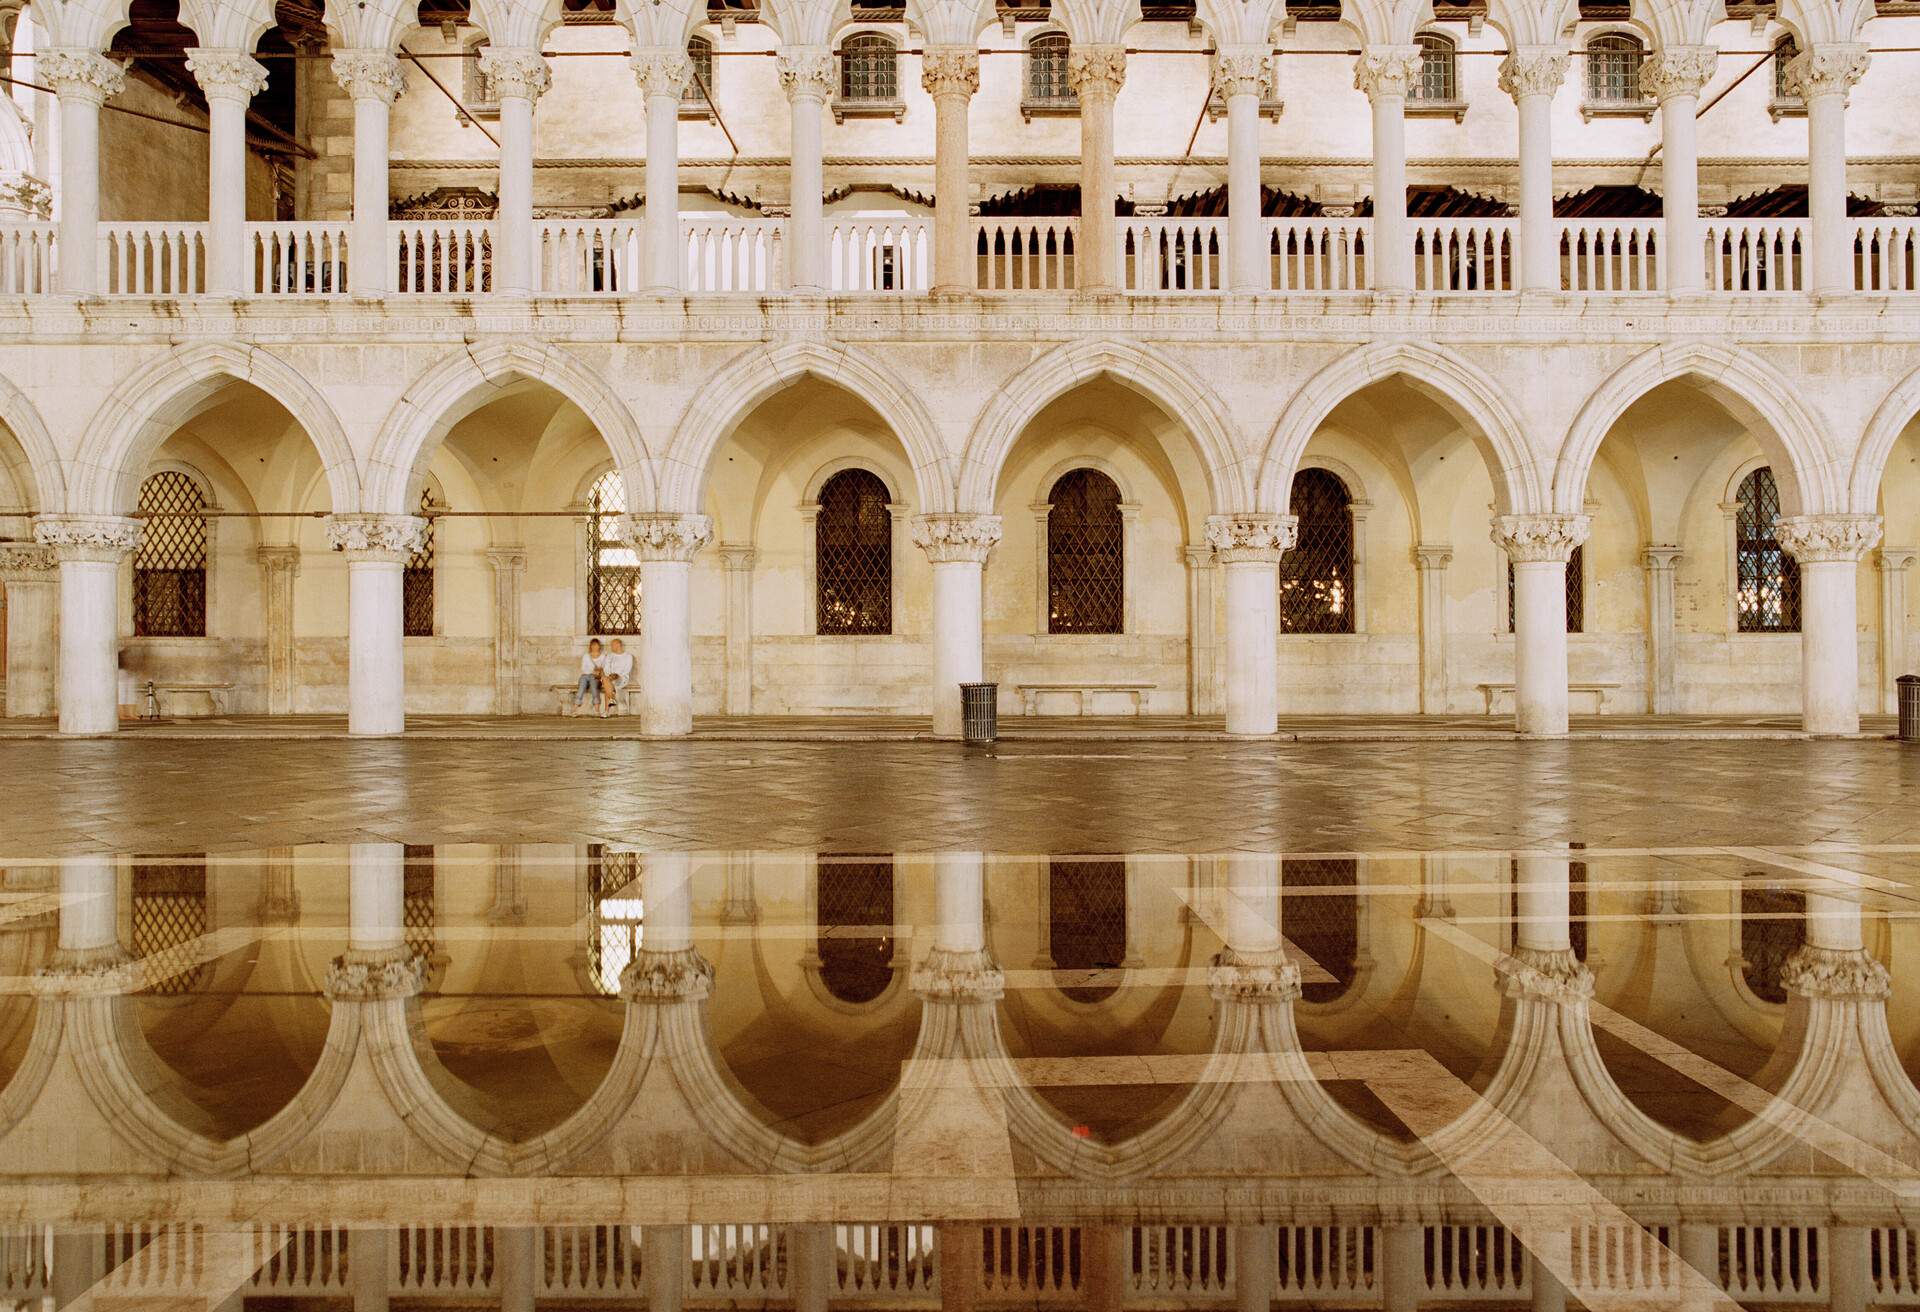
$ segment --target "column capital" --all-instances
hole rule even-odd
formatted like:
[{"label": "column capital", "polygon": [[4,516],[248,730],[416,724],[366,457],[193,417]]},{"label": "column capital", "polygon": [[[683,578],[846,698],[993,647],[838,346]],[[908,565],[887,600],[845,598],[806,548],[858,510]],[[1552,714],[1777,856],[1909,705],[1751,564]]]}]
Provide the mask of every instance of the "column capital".
[{"label": "column capital", "polygon": [[1292,515],[1254,514],[1210,515],[1206,522],[1206,538],[1220,563],[1278,562],[1286,551],[1296,545],[1298,536],[1298,518]]},{"label": "column capital", "polygon": [[1798,563],[1857,562],[1880,541],[1882,529],[1882,517],[1872,514],[1787,515],[1776,520],[1774,530],[1776,540]]},{"label": "column capital", "polygon": [[734,543],[721,545],[718,549],[724,568],[730,572],[744,572],[752,569],[757,555],[756,548],[751,545]]},{"label": "column capital", "polygon": [[809,99],[824,101],[834,93],[835,85],[832,54],[827,48],[812,46],[792,46],[781,48],[776,57],[776,68],[784,91],[790,101]]},{"label": "column capital", "polygon": [[1883,573],[1892,573],[1903,572],[1912,566],[1920,551],[1912,548],[1882,546],[1877,553],[1876,563]]},{"label": "column capital", "polygon": [[197,47],[186,49],[186,67],[209,100],[234,100],[244,105],[265,88],[268,81],[268,73],[265,67],[245,50]]},{"label": "column capital", "polygon": [[1289,1002],[1299,999],[1302,992],[1299,966],[1287,959],[1283,951],[1248,953],[1226,948],[1212,957],[1208,970],[1208,983],[1211,996],[1217,1001],[1232,1001],[1244,1003]]},{"label": "column capital", "polygon": [[1272,80],[1273,55],[1270,47],[1263,45],[1233,45],[1222,47],[1215,56],[1213,70],[1214,83],[1225,98],[1241,95],[1266,96]]},{"label": "column capital", "polygon": [[630,1003],[668,1003],[703,1000],[710,995],[714,976],[713,966],[693,947],[667,951],[641,948],[620,974],[620,997]]},{"label": "column capital", "polygon": [[268,572],[285,572],[297,574],[301,560],[302,554],[300,547],[288,545],[264,545],[256,548],[256,558],[261,567]]},{"label": "column capital", "polygon": [[1794,57],[1785,70],[1785,88],[1807,100],[1829,95],[1838,95],[1844,99],[1866,70],[1870,61],[1870,47],[1864,43],[1816,43]]},{"label": "column capital", "polygon": [[1004,994],[1004,976],[988,951],[962,951],[935,948],[910,973],[910,988],[922,999],[957,1003],[997,1001]]},{"label": "column capital", "polygon": [[428,522],[419,516],[373,513],[339,513],[327,516],[325,527],[330,549],[345,554],[354,559],[402,563],[422,545]]},{"label": "column capital", "polygon": [[1640,85],[1642,92],[1663,104],[1677,97],[1696,97],[1713,76],[1717,66],[1718,52],[1716,47],[1700,46],[1675,46],[1657,50],[1648,56],[1641,68]]},{"label": "column capital", "polygon": [[1450,544],[1430,543],[1416,543],[1412,548],[1412,556],[1417,569],[1425,571],[1444,570],[1450,566],[1455,551]]},{"label": "column capital", "polygon": [[928,44],[922,54],[922,86],[934,98],[949,96],[972,96],[979,88],[979,58],[977,50],[970,46]]},{"label": "column capital", "polygon": [[1126,51],[1122,44],[1075,44],[1069,49],[1067,75],[1069,84],[1081,99],[1116,96],[1124,83],[1126,70]]},{"label": "column capital", "polygon": [[127,66],[91,49],[56,48],[40,52],[35,57],[35,70],[39,80],[53,88],[59,98],[88,100],[100,104],[124,91]]},{"label": "column capital", "polygon": [[328,965],[323,987],[324,995],[331,1001],[369,1002],[408,998],[417,995],[425,984],[426,960],[405,947],[374,950],[347,950]]},{"label": "column capital", "polygon": [[1781,986],[1791,994],[1816,999],[1883,1001],[1890,995],[1890,973],[1864,949],[1835,949],[1806,944],[1796,950],[1782,966]]},{"label": "column capital", "polygon": [[622,536],[643,562],[677,561],[688,562],[713,538],[712,520],[707,516],[698,514],[655,513],[627,514],[622,522]]},{"label": "column capital", "polygon": [[1404,100],[1420,75],[1423,52],[1419,45],[1367,45],[1357,56],[1354,69],[1354,85],[1373,102],[1385,96]]},{"label": "column capital", "polygon": [[377,99],[391,105],[405,89],[405,78],[398,58],[391,51],[382,49],[347,49],[335,51],[332,60],[332,69],[339,84],[354,100]]},{"label": "column capital", "polygon": [[911,541],[925,552],[931,563],[984,562],[1002,537],[1002,522],[999,516],[962,513],[941,513],[914,517],[911,527]]},{"label": "column capital", "polygon": [[117,563],[138,547],[142,529],[141,522],[132,518],[112,516],[54,515],[37,517],[34,523],[35,543],[52,549],[58,562],[90,562]]},{"label": "column capital", "polygon": [[1514,49],[1503,58],[1498,71],[1498,85],[1516,102],[1530,96],[1555,96],[1564,82],[1570,57],[1564,46],[1522,46]]},{"label": "column capital", "polygon": [[58,948],[32,979],[31,991],[39,997],[65,997],[110,996],[134,992],[145,984],[143,967],[117,942],[86,948]]},{"label": "column capital", "polygon": [[0,175],[0,217],[43,221],[50,217],[53,191],[47,183],[28,174],[15,172]]},{"label": "column capital", "polygon": [[1553,1002],[1585,1001],[1591,998],[1594,987],[1594,976],[1571,949],[1516,948],[1500,962],[1501,985],[1505,996],[1512,998],[1528,998]]},{"label": "column capital", "polygon": [[527,553],[524,547],[488,548],[485,554],[491,568],[497,573],[511,573],[524,571],[527,563]]},{"label": "column capital", "polygon": [[631,57],[631,66],[640,89],[646,98],[669,96],[677,100],[684,95],[693,78],[693,65],[681,48],[636,48]]},{"label": "column capital", "polygon": [[490,45],[482,48],[479,54],[479,69],[495,99],[518,98],[537,101],[551,85],[551,74],[548,62],[536,48],[503,48]]},{"label": "column capital", "polygon": [[1591,528],[1591,517],[1585,514],[1548,513],[1525,515],[1504,515],[1493,517],[1490,539],[1506,551],[1511,561],[1517,563],[1568,562],[1574,549],[1586,541]]},{"label": "column capital", "polygon": [[57,566],[56,550],[51,546],[39,543],[9,541],[0,543],[0,579],[27,579],[50,576]]},{"label": "column capital", "polygon": [[1654,544],[1643,548],[1642,559],[1644,567],[1650,571],[1673,571],[1685,552],[1681,546],[1669,544]]}]

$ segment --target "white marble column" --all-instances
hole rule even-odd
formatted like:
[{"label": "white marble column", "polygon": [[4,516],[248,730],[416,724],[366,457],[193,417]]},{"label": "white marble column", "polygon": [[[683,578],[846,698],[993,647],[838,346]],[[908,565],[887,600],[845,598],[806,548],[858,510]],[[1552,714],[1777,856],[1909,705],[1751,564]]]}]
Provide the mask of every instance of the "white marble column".
[{"label": "white marble column", "polygon": [[643,1281],[646,1289],[645,1306],[648,1312],[682,1312],[691,1257],[689,1228],[683,1225],[650,1225],[643,1227],[641,1236]]},{"label": "white marble column", "polygon": [[1909,641],[1909,574],[1917,553],[1915,549],[1882,546],[1877,553],[1877,563],[1881,573],[1880,667],[1879,678],[1882,711],[1897,714],[1898,707],[1896,679],[1904,673],[1920,673],[1907,668]]},{"label": "white marble column", "polygon": [[494,593],[494,714],[508,716],[520,714],[522,707],[520,676],[521,647],[523,627],[521,601],[527,558],[524,547],[511,546],[489,549],[486,554],[493,573]]},{"label": "white marble column", "polygon": [[1671,714],[1678,711],[1675,586],[1677,564],[1683,553],[1677,545],[1651,545],[1642,552],[1648,586],[1650,709],[1653,714]]},{"label": "white marble column", "polygon": [[1532,736],[1563,736],[1568,730],[1568,680],[1566,610],[1566,567],[1574,549],[1586,540],[1591,526],[1590,516],[1556,513],[1496,516],[1491,538],[1506,551],[1514,570],[1514,650],[1516,727],[1521,734]]},{"label": "white marble column", "polygon": [[1840,294],[1854,291],[1853,241],[1846,211],[1847,191],[1845,115],[1849,91],[1868,67],[1869,47],[1863,43],[1815,43],[1792,59],[1785,74],[1788,88],[1802,97],[1806,112],[1809,156],[1808,197],[1811,274],[1806,283],[1815,294]]},{"label": "white marble column", "polygon": [[405,923],[405,849],[403,844],[387,842],[351,843],[348,854],[349,921],[348,946],[351,951],[370,953],[395,951],[404,947]]},{"label": "white marble column", "polygon": [[1801,592],[1803,727],[1811,735],[1851,735],[1859,731],[1857,564],[1881,537],[1881,519],[1877,515],[1831,514],[1782,517],[1776,521],[1775,534],[1782,547],[1799,563]]},{"label": "white marble column", "polygon": [[98,292],[98,238],[100,171],[100,113],[105,101],[118,95],[125,88],[125,66],[95,51],[80,49],[51,49],[35,54],[36,77],[57,94],[59,108],[58,249],[59,291],[82,296]]},{"label": "white marble column", "polygon": [[1378,45],[1365,48],[1355,62],[1355,86],[1368,96],[1372,111],[1373,139],[1373,218],[1368,250],[1372,289],[1377,292],[1407,292],[1413,289],[1413,258],[1406,211],[1406,169],[1405,106],[1408,90],[1419,77],[1422,55],[1418,45]]},{"label": "white marble column", "polygon": [[978,88],[978,53],[972,46],[927,45],[922,57],[922,85],[934,101],[936,124],[934,183],[935,192],[933,286],[935,295],[960,295],[974,291],[976,258],[970,217],[969,140],[968,118],[971,99]]},{"label": "white marble column", "polygon": [[351,1286],[352,1312],[386,1312],[390,1305],[388,1262],[393,1233],[386,1227],[376,1227],[352,1229],[348,1241],[350,1255],[349,1276]]},{"label": "white marble column", "polygon": [[325,523],[330,547],[347,558],[349,585],[349,734],[368,736],[393,736],[404,731],[404,566],[426,531],[426,520],[415,516],[368,513],[331,514]]},{"label": "white marble column", "polygon": [[1260,106],[1272,74],[1272,52],[1267,46],[1233,46],[1223,48],[1215,58],[1215,80],[1226,103],[1228,124],[1228,290],[1242,293],[1264,291],[1269,287],[1269,263],[1261,191]]},{"label": "white marble column", "polygon": [[789,285],[798,291],[826,290],[828,282],[824,217],[823,113],[835,86],[831,51],[823,47],[784,47],[777,57],[777,67],[790,107],[790,212],[786,250]]},{"label": "white marble column", "polygon": [[678,114],[685,90],[692,78],[692,66],[683,49],[654,47],[634,50],[631,64],[646,104],[645,230],[647,282],[652,293],[671,296],[681,290],[684,261],[679,214]]},{"label": "white marble column", "polygon": [[726,683],[724,704],[727,715],[751,714],[754,634],[752,603],[753,571],[756,551],[750,544],[722,544],[719,548],[726,579]]},{"label": "white marble column", "polygon": [[264,616],[268,713],[278,715],[290,714],[294,710],[295,670],[294,592],[302,554],[296,545],[264,545],[256,548],[256,557],[260,567]]},{"label": "white marble column", "polygon": [[1874,1300],[1874,1285],[1868,1230],[1862,1226],[1830,1224],[1827,1228],[1828,1312],[1864,1312]]},{"label": "white marble column", "polygon": [[252,98],[265,88],[268,78],[266,69],[244,49],[188,48],[186,65],[207,99],[209,120],[209,194],[205,284],[208,294],[239,297],[250,291],[251,253],[245,241],[246,206],[247,112]]},{"label": "white marble column", "polygon": [[1210,516],[1207,522],[1207,538],[1223,571],[1225,599],[1225,727],[1228,734],[1255,736],[1272,735],[1277,729],[1278,561],[1297,541],[1298,519],[1290,515],[1251,514]]},{"label": "white marble column", "polygon": [[1446,588],[1447,571],[1454,553],[1450,545],[1422,543],[1414,545],[1413,552],[1419,583],[1420,691],[1420,711],[1424,714],[1445,714],[1449,709],[1449,674],[1447,658],[1448,602]]},{"label": "white marble column", "polygon": [[1705,272],[1703,234],[1699,220],[1697,122],[1699,93],[1713,75],[1717,62],[1717,49],[1705,46],[1677,46],[1653,52],[1642,66],[1641,87],[1659,103],[1662,133],[1661,161],[1664,233],[1658,256],[1667,292],[1696,292],[1703,289]]},{"label": "white marble column", "polygon": [[1424,1228],[1419,1222],[1383,1223],[1378,1229],[1381,1296],[1384,1312],[1415,1312],[1427,1288],[1424,1248]]},{"label": "white marble column", "polygon": [[488,46],[480,51],[479,68],[499,106],[499,149],[497,211],[497,251],[493,282],[495,291],[510,295],[527,295],[534,288],[533,183],[533,107],[551,84],[550,66],[537,49]]},{"label": "white marble column", "polygon": [[1518,117],[1519,190],[1519,284],[1523,291],[1554,292],[1560,289],[1559,255],[1553,219],[1551,113],[1553,100],[1563,83],[1570,58],[1566,50],[1558,46],[1524,46],[1511,51],[1502,61],[1499,72],[1499,85],[1515,101]]},{"label": "white marble column", "polygon": [[640,685],[642,733],[651,736],[686,736],[692,729],[691,578],[693,557],[712,539],[712,522],[705,514],[629,514],[625,533],[639,560],[641,576],[641,629],[636,676]]},{"label": "white marble column", "polygon": [[1085,293],[1110,294],[1118,290],[1118,272],[1116,206],[1118,191],[1114,136],[1114,103],[1126,77],[1126,48],[1117,44],[1073,44],[1068,55],[1068,79],[1079,100],[1081,136],[1081,193],[1079,226],[1075,261],[1077,290]]},{"label": "white marble column", "polygon": [[497,1272],[496,1280],[500,1290],[500,1312],[535,1312],[538,1275],[535,1264],[541,1260],[539,1231],[529,1226],[495,1226],[494,1235]]},{"label": "white marble column", "polygon": [[918,516],[912,523],[913,542],[926,553],[933,570],[932,663],[933,686],[931,700],[934,734],[939,737],[956,738],[963,733],[959,684],[983,680],[983,566],[1002,533],[1000,517],[960,513]]},{"label": "white marble column", "polygon": [[354,297],[384,297],[397,270],[396,256],[388,241],[389,195],[389,123],[392,104],[406,85],[397,57],[391,51],[379,49],[348,49],[336,51],[331,64],[337,80],[353,101],[354,134],[352,227],[349,238],[349,288]]},{"label": "white marble column", "polygon": [[55,691],[57,670],[58,570],[54,549],[34,543],[0,543],[0,588],[4,588],[6,617],[5,716],[39,718],[54,715],[56,704]]},{"label": "white marble column", "polygon": [[802,1222],[788,1225],[789,1267],[794,1312],[827,1312],[835,1281],[833,1227],[828,1223]]},{"label": "white marble column", "polygon": [[1221,713],[1218,670],[1215,589],[1218,576],[1212,546],[1203,544],[1183,547],[1188,580],[1189,667],[1189,714],[1203,716]]},{"label": "white marble column", "polygon": [[139,543],[140,523],[133,519],[99,516],[43,516],[34,523],[36,541],[54,551],[60,578],[58,702],[61,734],[94,735],[114,732],[118,722],[119,587],[121,568]]}]

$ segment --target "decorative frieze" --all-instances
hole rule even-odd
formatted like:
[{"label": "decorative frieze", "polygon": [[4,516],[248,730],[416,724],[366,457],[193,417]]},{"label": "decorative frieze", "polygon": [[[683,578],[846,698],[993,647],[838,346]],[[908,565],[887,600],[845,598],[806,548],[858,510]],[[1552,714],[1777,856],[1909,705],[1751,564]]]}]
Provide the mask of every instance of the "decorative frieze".
[{"label": "decorative frieze", "polygon": [[816,47],[789,47],[781,50],[775,63],[783,89],[789,100],[812,99],[824,101],[832,95],[836,87],[831,51]]},{"label": "decorative frieze", "polygon": [[683,51],[675,49],[643,49],[635,51],[631,58],[631,66],[640,89],[646,98],[663,97],[681,98],[693,79],[693,66]]},{"label": "decorative frieze", "polygon": [[426,960],[404,947],[378,950],[348,950],[329,964],[324,983],[324,995],[331,1001],[370,1002],[405,998],[417,995],[425,983]]},{"label": "decorative frieze", "polygon": [[1531,96],[1555,96],[1563,84],[1569,64],[1569,55],[1566,50],[1555,47],[1524,47],[1510,52],[1501,62],[1498,72],[1498,86],[1515,101]]},{"label": "decorative frieze", "polygon": [[71,49],[51,49],[35,55],[35,71],[39,80],[52,88],[61,99],[89,99],[99,104],[118,95],[125,89],[126,65],[91,50]]},{"label": "decorative frieze", "polygon": [[521,98],[536,102],[551,86],[551,71],[547,60],[536,49],[520,49],[486,46],[480,50],[478,66],[493,99]]},{"label": "decorative frieze", "polygon": [[1353,86],[1367,95],[1370,102],[1385,96],[1404,100],[1419,78],[1424,54],[1418,45],[1382,45],[1366,47],[1356,59]]},{"label": "decorative frieze", "polygon": [[404,563],[423,543],[428,521],[418,516],[371,513],[346,513],[329,515],[324,523],[330,549],[360,559],[383,560]]},{"label": "decorative frieze", "polygon": [[1250,562],[1278,562],[1284,553],[1296,545],[1298,536],[1298,518],[1290,515],[1244,514],[1210,516],[1206,523],[1206,539],[1214,551],[1216,561],[1226,564]]},{"label": "decorative frieze", "polygon": [[1491,524],[1491,539],[1504,550],[1513,563],[1567,562],[1576,548],[1586,541],[1591,530],[1591,516],[1583,514],[1547,513],[1543,514],[1495,516]]},{"label": "decorative frieze", "polygon": [[58,563],[89,562],[117,564],[138,547],[141,534],[141,522],[132,518],[104,516],[43,516],[34,521],[34,539],[40,546],[51,548]]},{"label": "decorative frieze", "polygon": [[1069,50],[1067,74],[1069,83],[1081,100],[1103,97],[1113,98],[1124,84],[1126,71],[1126,54],[1124,45],[1104,44],[1075,45]]},{"label": "decorative frieze", "polygon": [[209,100],[226,99],[248,102],[266,87],[268,79],[267,69],[249,54],[243,50],[194,47],[187,49],[186,67]]},{"label": "decorative frieze", "polygon": [[1844,98],[1863,75],[1870,61],[1870,47],[1863,43],[1821,43],[1801,52],[1790,61],[1785,72],[1786,90],[1807,100],[1828,95],[1838,95]]},{"label": "decorative frieze", "polygon": [[334,52],[331,67],[339,84],[354,99],[379,99],[391,105],[405,89],[405,79],[398,58],[389,51],[375,49],[348,49]]},{"label": "decorative frieze", "polygon": [[1675,46],[1650,53],[1640,68],[1640,86],[1644,94],[1663,104],[1674,97],[1696,97],[1712,78],[1717,68],[1718,50],[1708,46]]},{"label": "decorative frieze", "polygon": [[625,539],[643,562],[673,561],[688,562],[713,539],[713,527],[710,517],[697,514],[631,514],[625,517],[622,531]]},{"label": "decorative frieze", "polygon": [[1802,564],[1830,562],[1857,562],[1880,541],[1882,530],[1881,516],[1869,514],[1829,514],[1780,517],[1775,523],[1775,536],[1781,547]]},{"label": "decorative frieze", "polygon": [[970,47],[950,46],[928,46],[922,55],[922,86],[934,98],[957,95],[972,96],[979,88],[979,59],[977,51]]},{"label": "decorative frieze", "polygon": [[1886,968],[1863,949],[1833,949],[1808,944],[1801,947],[1788,958],[1781,969],[1781,985],[1791,994],[1813,999],[1883,1001],[1890,995],[1890,974]]},{"label": "decorative frieze", "polygon": [[43,577],[51,573],[57,566],[56,552],[52,546],[35,543],[8,541],[0,543],[0,579],[14,579]]},{"label": "decorative frieze", "polygon": [[641,949],[635,955],[620,975],[620,996],[628,1002],[663,1003],[704,1000],[710,995],[714,976],[713,967],[694,947],[668,951]]},{"label": "decorative frieze", "polygon": [[1210,995],[1217,1001],[1232,1001],[1244,1003],[1289,1002],[1297,1000],[1302,994],[1299,966],[1288,960],[1283,952],[1244,953],[1228,948],[1214,955],[1207,970]]},{"label": "decorative frieze", "polygon": [[911,523],[911,540],[925,552],[931,563],[984,562],[1002,536],[1002,522],[999,516],[948,513],[918,516]]},{"label": "decorative frieze", "polygon": [[914,968],[910,977],[910,987],[922,1000],[936,1000],[956,1003],[998,1001],[1004,993],[1004,976],[989,952],[933,949]]}]

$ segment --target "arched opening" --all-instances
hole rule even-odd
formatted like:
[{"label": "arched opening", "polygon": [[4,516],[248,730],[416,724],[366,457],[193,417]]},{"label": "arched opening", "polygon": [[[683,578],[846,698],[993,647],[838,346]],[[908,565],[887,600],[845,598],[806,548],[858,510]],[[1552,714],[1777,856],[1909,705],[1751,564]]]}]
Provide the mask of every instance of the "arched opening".
[{"label": "arched opening", "polygon": [[838,857],[823,855],[816,862],[816,950],[822,987],[838,1002],[855,1006],[875,1002],[885,993],[895,980],[895,872],[892,857]]},{"label": "arched opening", "polygon": [[816,532],[815,594],[816,632],[823,635],[884,635],[892,633],[893,559],[893,526],[889,505],[892,499],[883,480],[867,469],[849,467],[830,476],[820,490]]},{"label": "arched opening", "polygon": [[1047,616],[1049,633],[1116,634],[1124,631],[1125,595],[1125,534],[1120,492],[1113,479],[1096,469],[1077,468],[1059,477],[1047,497]]}]

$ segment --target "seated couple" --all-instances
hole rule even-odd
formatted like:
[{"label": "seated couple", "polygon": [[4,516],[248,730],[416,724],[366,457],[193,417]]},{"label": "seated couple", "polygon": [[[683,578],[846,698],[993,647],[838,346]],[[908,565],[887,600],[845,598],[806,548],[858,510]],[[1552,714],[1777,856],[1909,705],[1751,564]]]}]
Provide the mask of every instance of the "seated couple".
[{"label": "seated couple", "polygon": [[577,717],[584,702],[590,698],[604,719],[632,678],[634,657],[625,650],[622,640],[616,637],[611,640],[610,650],[604,650],[599,639],[591,639],[582,658],[579,681],[572,701],[573,715]]}]

